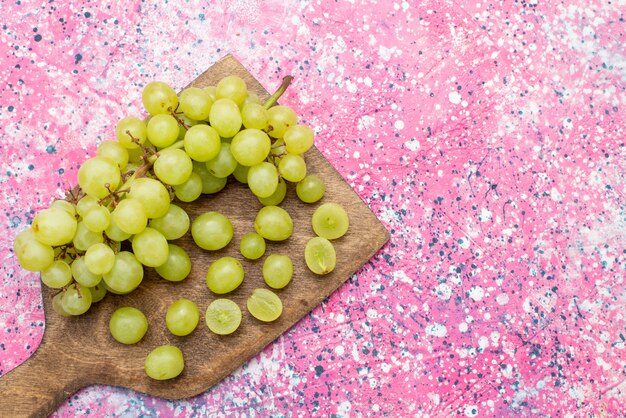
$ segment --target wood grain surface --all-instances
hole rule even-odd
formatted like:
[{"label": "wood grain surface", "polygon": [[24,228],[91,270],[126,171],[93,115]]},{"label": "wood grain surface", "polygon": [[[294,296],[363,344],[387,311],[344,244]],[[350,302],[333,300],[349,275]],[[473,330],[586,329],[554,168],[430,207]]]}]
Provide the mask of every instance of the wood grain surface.
[{"label": "wood grain surface", "polygon": [[[238,242],[243,235],[254,230],[253,223],[256,213],[262,206],[245,186],[232,179],[224,190],[214,195],[206,195],[191,204],[178,203],[194,218],[205,211],[218,211],[229,217],[234,227],[234,238],[225,249],[214,252],[202,250],[195,245],[189,233],[175,242],[187,250],[193,262],[191,274],[182,282],[174,283],[161,279],[149,267],[140,288],[125,296],[108,294],[102,302],[94,305],[86,315],[69,318],[59,317],[51,308],[51,298],[54,292],[44,287],[43,294],[46,328],[42,342],[32,357],[0,379],[0,417],[46,416],[75,391],[90,384],[104,384],[125,387],[144,393],[169,399],[181,399],[202,393],[228,375],[291,327],[327,297],[368,261],[388,240],[389,234],[368,207],[318,151],[314,148],[305,154],[309,172],[322,176],[327,186],[327,193],[322,202],[338,202],[346,208],[351,222],[348,234],[334,242],[338,261],[336,270],[327,276],[316,276],[305,267],[303,252],[306,241],[315,235],[309,222],[313,211],[320,203],[310,205],[302,203],[297,199],[293,185],[289,185],[287,197],[281,206],[288,210],[294,221],[293,236],[283,243],[268,243],[266,254],[281,253],[290,255],[294,264],[293,281],[284,289],[277,292],[284,303],[284,312],[277,321],[267,324],[256,320],[247,312],[245,301],[254,288],[266,287],[260,272],[264,258],[252,262],[244,259],[238,252]],[[209,303],[217,297],[206,288],[206,271],[211,262],[224,255],[232,255],[242,260],[246,273],[243,284],[228,296],[242,308],[243,318],[240,328],[231,336],[220,336],[210,333],[204,322],[204,313]],[[119,345],[109,334],[108,323],[112,311],[123,306],[133,306],[142,310],[149,319],[149,329],[143,340],[132,346]],[[172,343],[182,349],[185,359],[185,369],[179,377],[168,381],[155,381],[146,376],[143,367],[144,358],[155,346]],[[170,302],[182,297],[194,300],[200,309],[201,320],[197,329],[188,337],[175,337],[165,327],[165,313]],[[214,84],[225,75],[236,74],[245,79],[249,88],[263,99],[269,96],[264,88],[231,56],[226,56],[190,84],[201,87]]]}]

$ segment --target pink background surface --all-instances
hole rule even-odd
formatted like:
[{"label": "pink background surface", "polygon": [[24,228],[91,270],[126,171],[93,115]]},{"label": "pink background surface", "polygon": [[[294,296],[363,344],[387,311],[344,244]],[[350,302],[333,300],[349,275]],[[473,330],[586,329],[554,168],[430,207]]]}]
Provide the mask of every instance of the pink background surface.
[{"label": "pink background surface", "polygon": [[626,80],[624,2],[583,0],[572,4],[542,1],[350,1],[242,0],[206,2],[0,1],[0,209],[0,375],[11,371],[34,352],[45,330],[38,276],[20,270],[10,248],[13,238],[51,198],[75,182],[76,168],[103,139],[111,137],[118,118],[141,112],[141,85],[158,78],[180,89],[226,53],[233,53],[268,90],[289,73],[296,81],[281,101],[294,107],[306,122],[318,129],[317,146],[391,231],[391,242],[321,306],[216,387],[190,400],[170,402],[114,387],[92,386],[79,391],[57,410],[56,418],[88,414],[95,416],[348,416],[626,416],[626,290],[625,134]]}]

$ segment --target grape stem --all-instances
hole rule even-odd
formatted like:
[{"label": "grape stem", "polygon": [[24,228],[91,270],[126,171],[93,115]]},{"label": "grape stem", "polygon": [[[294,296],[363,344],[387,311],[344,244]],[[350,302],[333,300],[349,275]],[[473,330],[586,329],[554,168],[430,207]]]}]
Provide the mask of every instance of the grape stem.
[{"label": "grape stem", "polygon": [[274,94],[271,95],[264,104],[263,107],[266,109],[268,109],[275,105],[280,97],[282,96],[289,86],[293,80],[293,76],[288,76],[284,77],[281,84]]}]

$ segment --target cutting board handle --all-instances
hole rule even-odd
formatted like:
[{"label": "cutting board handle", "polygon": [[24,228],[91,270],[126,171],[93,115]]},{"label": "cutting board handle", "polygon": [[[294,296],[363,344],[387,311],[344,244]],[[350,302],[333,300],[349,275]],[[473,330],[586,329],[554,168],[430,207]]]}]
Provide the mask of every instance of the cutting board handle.
[{"label": "cutting board handle", "polygon": [[68,358],[62,354],[63,347],[48,347],[43,341],[36,353],[16,368],[0,378],[0,418],[35,417],[46,417],[56,410],[58,406],[81,386],[76,367],[68,367],[64,363]]}]

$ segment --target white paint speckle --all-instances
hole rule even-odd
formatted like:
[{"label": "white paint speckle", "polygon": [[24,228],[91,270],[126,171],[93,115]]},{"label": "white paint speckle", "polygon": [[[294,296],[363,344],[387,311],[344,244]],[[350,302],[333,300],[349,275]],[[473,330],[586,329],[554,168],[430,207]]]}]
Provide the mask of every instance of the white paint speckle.
[{"label": "white paint speckle", "polygon": [[462,100],[462,98],[459,92],[457,91],[452,91],[454,92],[450,92],[448,96],[450,102],[454,104],[461,104]]},{"label": "white paint speckle", "polygon": [[447,328],[442,324],[435,323],[426,327],[426,333],[429,335],[441,338],[446,336],[447,334]]},{"label": "white paint speckle", "polygon": [[479,301],[483,298],[485,293],[482,287],[478,286],[473,286],[468,292],[471,299],[475,301]]},{"label": "white paint speckle", "polygon": [[401,130],[403,129],[405,125],[403,121],[401,120],[396,120],[394,123],[394,128],[397,130]]}]

